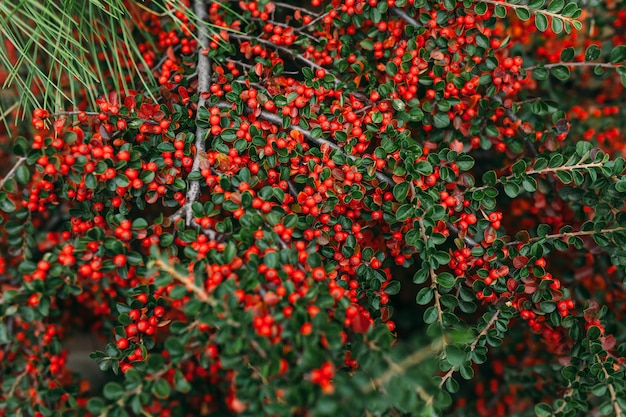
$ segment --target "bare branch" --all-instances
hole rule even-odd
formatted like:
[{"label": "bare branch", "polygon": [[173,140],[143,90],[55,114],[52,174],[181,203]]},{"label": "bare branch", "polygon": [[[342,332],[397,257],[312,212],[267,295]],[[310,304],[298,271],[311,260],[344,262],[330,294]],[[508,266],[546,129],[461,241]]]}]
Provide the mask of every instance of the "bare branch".
[{"label": "bare branch", "polygon": [[[211,67],[209,59],[205,52],[207,51],[209,43],[208,37],[204,28],[202,22],[206,17],[206,3],[202,0],[196,0],[194,3],[194,11],[198,19],[197,27],[199,28],[198,40],[198,54],[197,71],[198,77],[198,111],[195,118],[199,119],[199,109],[205,105],[206,99],[205,95],[209,92],[211,76]],[[190,226],[194,217],[190,206],[198,199],[200,192],[200,184],[199,180],[194,180],[189,182],[189,187],[185,201],[186,213],[186,224]],[[200,154],[205,151],[205,142],[206,130],[198,125],[196,128],[195,141],[195,146],[196,152],[191,171],[192,173],[200,171]]]}]

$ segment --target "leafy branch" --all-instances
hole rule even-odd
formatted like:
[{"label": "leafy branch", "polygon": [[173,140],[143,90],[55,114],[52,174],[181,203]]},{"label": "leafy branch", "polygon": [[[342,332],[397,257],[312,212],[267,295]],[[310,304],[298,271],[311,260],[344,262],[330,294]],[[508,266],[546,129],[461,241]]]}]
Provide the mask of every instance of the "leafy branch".
[{"label": "leafy branch", "polygon": [[543,8],[547,0],[532,0],[527,4],[518,4],[518,2],[511,2],[495,0],[481,0],[475,7],[475,12],[481,15],[486,13],[488,4],[494,5],[494,12],[496,16],[502,18],[506,17],[507,9],[513,9],[518,17],[524,21],[529,20],[532,14],[535,19],[535,24],[538,30],[543,31],[547,30],[549,22],[548,17],[552,22],[551,27],[554,32],[558,34],[564,30],[569,34],[573,27],[577,30],[582,29],[582,24],[577,18],[581,15],[582,11],[574,2],[568,3],[564,0],[552,0],[546,8]]},{"label": "leafy branch", "polygon": [[[470,352],[473,352],[480,341],[494,325],[498,319],[500,315],[502,310],[500,308],[496,310],[487,323],[479,333],[473,340],[469,346]],[[451,378],[455,371],[455,367],[452,367],[442,378],[439,384],[439,388],[443,387],[447,380]]]}]

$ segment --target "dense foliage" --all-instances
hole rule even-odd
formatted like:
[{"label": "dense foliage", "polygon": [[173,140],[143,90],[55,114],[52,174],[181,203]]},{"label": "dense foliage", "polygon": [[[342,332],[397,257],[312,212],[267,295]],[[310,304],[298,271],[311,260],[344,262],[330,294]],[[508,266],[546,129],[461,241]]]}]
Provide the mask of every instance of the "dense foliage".
[{"label": "dense foliage", "polygon": [[[163,2],[128,2],[114,29],[134,39],[141,63],[127,49],[94,42],[90,64],[113,63],[97,70],[101,83],[89,90],[66,74],[55,88],[69,93],[52,108],[35,108],[29,124],[11,125],[2,142],[4,166],[0,186],[0,416],[422,416],[553,416],[624,415],[626,411],[626,334],[624,330],[626,251],[626,167],[623,152],[626,16],[623,2],[374,0],[314,1],[305,5],[267,1]],[[103,343],[90,354],[107,380],[102,387],[70,363],[69,339],[85,330]],[[6,38],[0,79],[14,79],[21,49],[14,39]],[[1,111],[6,119],[16,115],[16,106]],[[0,7],[2,22],[10,22],[10,14]]]}]

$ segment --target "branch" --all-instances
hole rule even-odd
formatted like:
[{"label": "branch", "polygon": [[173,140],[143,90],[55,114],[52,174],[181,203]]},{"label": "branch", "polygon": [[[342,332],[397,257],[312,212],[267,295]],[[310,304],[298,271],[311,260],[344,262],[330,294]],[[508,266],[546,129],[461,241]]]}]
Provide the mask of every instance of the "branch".
[{"label": "branch", "polygon": [[[333,142],[326,139],[313,137],[311,131],[304,129],[297,125],[292,125],[291,129],[295,130],[302,134],[308,141],[320,146],[325,145],[343,154],[343,156],[353,161],[357,157],[346,153],[343,149]],[[279,115],[263,110],[261,110],[257,117],[268,122],[282,126],[282,119]],[[392,187],[396,184],[392,179],[383,173],[377,170],[375,174],[379,181],[387,184]],[[218,102],[213,106],[223,109],[232,109],[232,103],[224,102]],[[252,110],[246,109],[249,113]]]},{"label": "branch", "polygon": [[[310,60],[299,54],[293,54],[295,52],[283,46],[278,45],[268,40],[258,37],[253,37],[248,35],[244,35],[229,33],[228,36],[229,38],[233,38],[241,40],[251,41],[255,41],[280,51],[290,56],[294,59],[298,60],[305,64],[314,69],[324,69],[322,66]],[[333,79],[335,88],[339,85],[340,81],[333,75]]]},{"label": "branch", "polygon": [[[199,29],[198,40],[198,59],[196,72],[198,73],[198,109],[204,106],[206,102],[205,93],[209,93],[211,76],[211,69],[208,56],[204,54],[208,47],[209,43],[207,35],[202,25],[202,21],[206,18],[206,6],[203,0],[195,0],[194,5],[194,11],[198,19],[197,25]],[[193,214],[190,206],[198,199],[200,191],[200,184],[198,179],[190,182],[184,206],[186,211],[186,224],[191,225],[193,218]],[[205,140],[206,130],[200,126],[196,126],[195,145],[196,152],[190,174],[191,173],[200,171],[200,154],[205,152]],[[199,110],[196,115],[196,121],[199,117]]]},{"label": "branch", "polygon": [[418,21],[411,17],[403,10],[397,7],[392,7],[391,11],[411,26],[416,27],[420,27],[423,25],[418,22]]},{"label": "branch", "polygon": [[[622,410],[617,401],[617,397],[615,389],[613,384],[607,383],[608,388],[614,412],[616,417],[623,417]],[[598,354],[594,355],[600,364],[601,364],[603,372],[607,380],[610,376],[604,366],[604,362],[600,358]]]},{"label": "branch", "polygon": [[576,67],[593,67],[612,68],[614,69],[623,66],[619,64],[605,63],[581,62],[559,62],[557,63],[544,64],[534,65],[529,67],[521,68],[528,71],[533,70],[539,68],[547,68],[547,69],[559,66]]},{"label": "branch", "polygon": [[197,296],[199,300],[213,306],[217,306],[217,301],[211,296],[202,288],[198,286],[193,282],[192,278],[188,276],[184,276],[177,271],[169,264],[165,262],[160,258],[156,258],[155,263],[159,270],[166,272],[172,276],[175,280],[184,285],[188,290],[192,292]]},{"label": "branch", "polygon": [[[493,315],[487,324],[476,337],[470,345],[470,351],[474,351],[481,338],[487,334],[487,333],[497,320],[502,310],[498,309]],[[443,376],[441,382],[440,380],[439,388],[443,387],[446,381],[454,374],[455,368],[453,367]]]},{"label": "branch", "polygon": [[[522,127],[521,122],[517,128],[518,131],[524,139],[526,144],[535,158],[538,154],[538,151],[532,142],[528,138]],[[509,108],[504,107],[503,99],[499,96],[493,96],[494,101],[498,102],[504,109],[505,112],[514,124],[519,120],[520,120],[514,112]]]},{"label": "branch", "polygon": [[[433,354],[433,350],[429,345],[414,352],[398,363],[390,362],[390,367],[379,377],[373,380],[373,386],[368,391],[368,392],[383,385],[390,380],[394,376],[406,372],[409,368],[418,364]],[[442,337],[439,350],[442,350],[445,345],[445,342]]]},{"label": "branch", "polygon": [[584,236],[600,234],[603,235],[610,233],[621,231],[626,231],[626,227],[617,227],[610,229],[603,229],[599,231],[592,230],[588,231],[583,231],[567,232],[534,237],[525,242],[518,241],[514,241],[507,243],[507,247],[508,246],[516,245],[521,243],[525,244],[535,242],[544,238],[547,239],[557,239],[573,237],[580,236]]},{"label": "branch", "polygon": [[0,179],[0,190],[4,187],[5,183],[15,174],[17,170],[27,159],[26,157],[19,157],[12,168],[11,169],[1,181]]},{"label": "branch", "polygon": [[569,23],[576,21],[576,19],[569,17],[564,16],[557,13],[553,13],[546,10],[532,9],[526,5],[516,4],[509,3],[505,1],[489,0],[480,0],[479,3],[482,2],[498,6],[507,7],[514,9],[524,9],[533,14],[540,14],[568,22]]},{"label": "branch", "polygon": [[[554,167],[547,167],[542,169],[536,170],[533,169],[528,171],[522,173],[528,175],[540,174],[544,174],[557,172],[562,171],[571,171],[576,169],[598,168],[603,166],[606,162],[595,162],[591,163],[578,163],[574,165],[565,165]],[[512,174],[507,176],[501,177],[497,179],[497,183],[501,184],[517,177],[519,174]],[[466,192],[472,192],[489,188],[492,186],[485,185],[485,186],[476,187],[468,189]]]}]

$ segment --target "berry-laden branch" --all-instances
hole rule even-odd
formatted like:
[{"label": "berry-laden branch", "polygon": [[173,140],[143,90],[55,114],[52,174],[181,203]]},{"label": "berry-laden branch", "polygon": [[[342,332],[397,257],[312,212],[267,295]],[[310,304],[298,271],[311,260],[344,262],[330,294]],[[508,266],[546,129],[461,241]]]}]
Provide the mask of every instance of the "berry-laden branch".
[{"label": "berry-laden branch", "polygon": [[[322,138],[313,137],[312,132],[297,125],[292,125],[290,128],[300,133],[310,142],[318,146],[327,146],[342,153],[342,156],[353,161],[358,159],[354,156],[346,153],[343,149],[333,142]],[[261,110],[257,117],[261,119],[280,126],[282,125],[282,118],[278,115],[265,110]],[[392,179],[383,173],[377,170],[375,174],[379,181],[392,187],[396,184]],[[219,102],[214,105],[216,108],[232,110],[233,103],[223,102]],[[246,111],[250,111],[248,108]]]},{"label": "berry-laden branch", "polygon": [[0,179],[0,190],[2,189],[8,180],[14,176],[17,170],[20,166],[26,162],[26,157],[19,157],[11,169],[1,181]]},{"label": "berry-laden branch", "polygon": [[[314,69],[325,69],[320,65],[299,54],[294,53],[292,50],[274,43],[265,39],[259,37],[255,37],[243,34],[228,33],[228,37],[247,41],[255,41],[259,43],[275,49],[282,52]],[[333,81],[336,87],[340,84],[340,80],[333,75]]]},{"label": "berry-laden branch", "polygon": [[169,264],[163,261],[161,258],[157,257],[155,261],[155,265],[158,269],[167,273],[173,278],[180,283],[184,285],[189,291],[193,293],[197,296],[199,300],[210,305],[214,307],[218,304],[216,300],[211,296],[202,288],[198,286],[193,282],[193,278],[189,276],[184,276],[177,271]]}]

